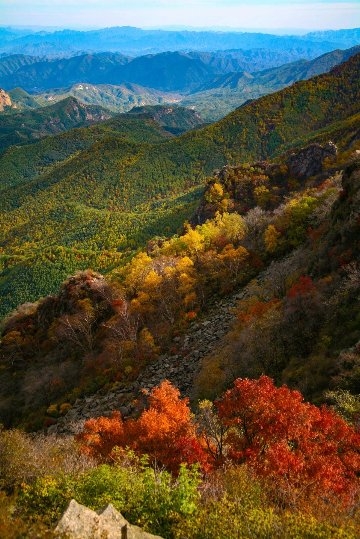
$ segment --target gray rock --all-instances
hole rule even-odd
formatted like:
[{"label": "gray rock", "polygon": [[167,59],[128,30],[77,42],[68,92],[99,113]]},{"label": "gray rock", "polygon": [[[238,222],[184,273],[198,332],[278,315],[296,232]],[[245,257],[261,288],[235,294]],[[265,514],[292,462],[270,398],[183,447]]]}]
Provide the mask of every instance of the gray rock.
[{"label": "gray rock", "polygon": [[57,425],[55,424],[48,427],[47,432],[49,434],[55,434],[57,431]]},{"label": "gray rock", "polygon": [[336,146],[331,142],[326,143],[328,144],[322,145],[315,143],[303,148],[290,156],[287,162],[289,173],[294,177],[300,179],[305,179],[320,173],[322,172],[324,158],[336,155],[337,151]]},{"label": "gray rock", "polygon": [[120,412],[123,417],[125,417],[129,415],[130,411],[128,407],[126,406],[120,406],[119,409]]},{"label": "gray rock", "polygon": [[93,511],[71,499],[70,504],[60,520],[54,532],[56,538],[77,539],[162,539],[161,537],[150,534],[131,524],[110,504],[105,509],[100,512]]}]

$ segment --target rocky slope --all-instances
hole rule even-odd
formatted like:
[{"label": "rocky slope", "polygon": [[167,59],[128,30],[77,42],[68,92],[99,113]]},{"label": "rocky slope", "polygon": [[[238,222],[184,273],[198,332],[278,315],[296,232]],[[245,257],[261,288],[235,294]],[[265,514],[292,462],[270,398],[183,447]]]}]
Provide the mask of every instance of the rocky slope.
[{"label": "rocky slope", "polygon": [[171,353],[160,356],[157,361],[148,365],[133,384],[125,386],[120,385],[104,395],[101,391],[94,395],[78,399],[68,413],[59,419],[57,423],[49,427],[48,433],[66,434],[79,432],[87,418],[109,415],[113,410],[120,410],[125,417],[135,412],[138,402],[142,400],[143,393],[158,385],[162,380],[167,379],[180,389],[182,395],[191,398],[194,384],[194,379],[201,365],[201,360],[216,349],[222,339],[229,330],[235,318],[234,309],[238,301],[248,294],[250,287],[239,290],[231,296],[215,302],[211,305],[207,313],[200,319],[192,323],[187,333],[179,337],[175,337]]}]

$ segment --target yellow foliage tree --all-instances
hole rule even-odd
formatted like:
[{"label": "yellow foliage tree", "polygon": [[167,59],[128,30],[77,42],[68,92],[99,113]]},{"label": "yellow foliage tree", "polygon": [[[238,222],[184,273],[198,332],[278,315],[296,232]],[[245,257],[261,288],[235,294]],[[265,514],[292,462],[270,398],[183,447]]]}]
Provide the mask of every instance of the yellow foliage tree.
[{"label": "yellow foliage tree", "polygon": [[206,201],[210,203],[214,203],[219,202],[221,201],[224,195],[224,190],[221,184],[217,182],[215,182],[209,189],[206,193],[205,196]]},{"label": "yellow foliage tree", "polygon": [[275,251],[278,245],[278,241],[281,235],[274,225],[270,224],[265,231],[264,236],[264,241],[266,250],[271,253]]}]

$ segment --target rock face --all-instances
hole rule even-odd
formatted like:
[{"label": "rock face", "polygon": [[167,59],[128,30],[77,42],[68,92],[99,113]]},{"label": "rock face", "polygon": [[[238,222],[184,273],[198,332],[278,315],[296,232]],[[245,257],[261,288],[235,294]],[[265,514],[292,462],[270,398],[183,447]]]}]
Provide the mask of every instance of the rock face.
[{"label": "rock face", "polygon": [[315,143],[310,145],[291,155],[288,160],[287,164],[290,175],[298,179],[306,179],[322,172],[323,166],[323,162],[326,157],[334,156],[337,152],[337,148],[334,143],[328,142],[327,144],[323,145]]},{"label": "rock face", "polygon": [[11,107],[12,105],[11,99],[10,97],[4,90],[0,89],[0,110],[1,112],[5,110],[3,109],[6,107]]},{"label": "rock face", "polygon": [[110,504],[102,512],[95,512],[80,504],[73,500],[71,500],[70,504],[59,522],[55,530],[55,537],[70,539],[163,539],[159,536],[156,536],[145,532],[136,526],[130,525],[126,519]]}]

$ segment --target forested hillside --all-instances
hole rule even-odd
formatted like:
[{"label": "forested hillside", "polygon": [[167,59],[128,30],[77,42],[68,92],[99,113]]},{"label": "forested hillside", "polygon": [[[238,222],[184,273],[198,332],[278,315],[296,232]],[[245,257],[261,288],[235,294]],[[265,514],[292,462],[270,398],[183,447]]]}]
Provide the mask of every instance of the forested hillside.
[{"label": "forested hillside", "polygon": [[0,133],[0,153],[9,146],[23,144],[35,141],[46,136],[66,131],[72,128],[84,126],[99,122],[111,118],[111,113],[105,109],[92,105],[85,105],[73,98],[69,98],[51,106],[34,110],[21,112],[14,112],[10,114],[3,114],[1,118]]},{"label": "forested hillside", "polygon": [[[0,432],[2,496],[1,528],[5,537],[11,537],[13,526],[27,536],[48,536],[71,498],[94,509],[110,502],[132,522],[170,539],[186,535],[207,539],[224,535],[236,539],[242,531],[252,537],[270,535],[321,538],[341,535],[355,539],[360,531],[357,503],[360,439],[356,428],[359,409],[358,351],[359,326],[359,227],[358,210],[360,175],[357,141],[346,153],[327,152],[328,148],[313,144],[280,164],[262,163],[223,168],[206,186],[202,210],[216,216],[170,240],[153,242],[110,281],[89,270],[65,281],[58,294],[31,305],[23,305],[5,324],[1,344],[1,412],[4,422],[35,428],[53,425],[70,411],[76,399],[102,386],[102,395],[119,390],[128,404],[130,398],[137,415],[130,418],[104,408],[106,415],[87,421],[75,440],[27,435],[15,429]],[[206,321],[207,303],[246,288],[248,292],[236,306],[236,323],[227,337],[214,346],[212,355],[204,361],[195,386],[197,397],[218,397],[216,401],[204,400],[193,404],[194,416],[187,401],[166,381],[137,398],[127,390],[137,373],[170,347],[172,354],[196,317]],[[255,379],[233,377],[268,372],[278,381],[300,388],[311,398],[333,405],[320,408],[305,401],[300,393],[263,375]],[[300,178],[304,163],[313,164],[312,176]]]},{"label": "forested hillside", "polygon": [[356,55],[328,74],[303,82],[244,106],[217,123],[174,138],[155,120],[123,115],[102,124],[50,138],[28,146],[10,148],[0,157],[3,205],[0,220],[1,225],[2,271],[0,286],[3,314],[25,301],[36,300],[39,296],[55,291],[61,281],[76,270],[91,267],[106,273],[155,235],[168,236],[178,231],[185,219],[190,219],[203,188],[205,178],[216,169],[228,163],[249,162],[278,155],[290,148],[298,147],[315,137],[319,140],[333,139],[345,148],[356,134],[359,108],[359,94],[358,75],[360,55]]},{"label": "forested hillside", "polygon": [[[253,291],[238,305],[238,321],[224,341],[204,362],[195,387],[196,395],[215,398],[236,376],[257,376],[265,372],[279,382],[285,381],[300,388],[308,398],[321,400],[324,390],[337,386],[347,389],[357,387],[356,374],[341,363],[340,352],[355,345],[359,337],[357,299],[352,295],[358,269],[357,205],[359,172],[357,161],[347,167],[342,180],[342,169],[347,160],[354,158],[359,141],[337,154],[333,143],[325,145],[313,144],[277,163],[262,162],[225,167],[208,181],[202,202],[194,216],[195,227],[187,225],[180,236],[155,238],[129,262],[113,259],[108,279],[90,270],[67,279],[56,295],[22,307],[5,322],[1,350],[3,365],[1,384],[3,399],[1,405],[2,420],[8,425],[20,422],[30,428],[44,421],[52,406],[57,410],[67,410],[62,405],[73,403],[77,397],[105,386],[132,381],[146,364],[171,348],[173,338],[184,331],[192,321],[203,314],[209,301],[232,293],[260,274],[260,282],[253,281]],[[334,321],[326,306],[330,300],[337,315]],[[40,368],[44,377],[36,376]]]},{"label": "forested hillside", "polygon": [[[33,96],[34,101],[37,103],[37,107],[41,106],[45,106],[64,99],[71,96],[86,104],[97,105],[101,106],[113,112],[121,113],[126,112],[137,106],[168,104],[172,104],[181,102],[181,97],[178,93],[165,92],[131,83],[125,83],[117,85],[109,84],[92,84],[80,81],[69,88],[51,89],[47,91]],[[11,96],[14,91],[10,91]]]}]

